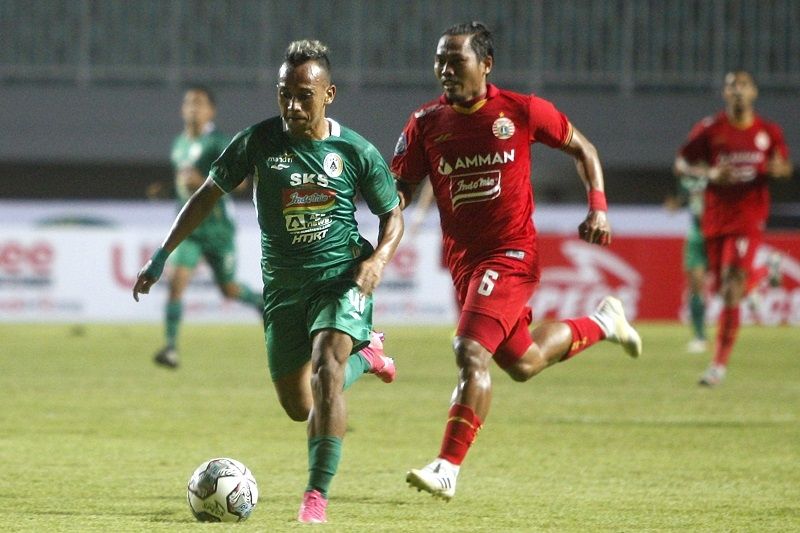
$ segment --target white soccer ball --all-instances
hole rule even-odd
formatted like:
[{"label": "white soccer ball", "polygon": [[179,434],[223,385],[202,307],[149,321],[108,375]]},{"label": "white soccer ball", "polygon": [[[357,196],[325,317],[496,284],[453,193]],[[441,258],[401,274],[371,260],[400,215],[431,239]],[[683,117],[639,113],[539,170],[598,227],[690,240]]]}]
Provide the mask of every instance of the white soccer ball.
[{"label": "white soccer ball", "polygon": [[252,472],[241,462],[228,458],[215,458],[202,463],[193,473],[188,482],[187,498],[191,511],[197,520],[205,522],[234,522],[246,520],[252,512],[258,500],[258,487]]}]

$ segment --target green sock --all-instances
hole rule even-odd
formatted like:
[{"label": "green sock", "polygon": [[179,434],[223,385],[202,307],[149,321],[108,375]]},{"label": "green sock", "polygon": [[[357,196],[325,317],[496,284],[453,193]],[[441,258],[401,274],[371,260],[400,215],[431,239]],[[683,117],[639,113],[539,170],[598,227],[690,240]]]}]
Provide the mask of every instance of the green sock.
[{"label": "green sock", "polygon": [[166,306],[165,321],[165,333],[167,345],[172,348],[176,347],[176,342],[179,328],[182,317],[182,302],[179,300],[175,301],[168,301]]},{"label": "green sock", "polygon": [[242,302],[250,305],[256,308],[258,311],[263,312],[264,306],[262,295],[252,290],[244,284],[238,284],[239,288],[239,295],[237,299]]},{"label": "green sock", "polygon": [[343,390],[347,390],[350,386],[368,371],[370,367],[369,363],[364,356],[359,353],[350,355],[346,365],[345,372]]},{"label": "green sock", "polygon": [[309,480],[305,491],[314,490],[318,490],[326,499],[333,478],[336,473],[341,456],[343,443],[342,438],[332,436],[310,437],[308,443],[309,475]]},{"label": "green sock", "polygon": [[701,339],[705,339],[705,305],[702,297],[698,294],[692,294],[690,298],[690,311],[692,327],[696,338]]}]

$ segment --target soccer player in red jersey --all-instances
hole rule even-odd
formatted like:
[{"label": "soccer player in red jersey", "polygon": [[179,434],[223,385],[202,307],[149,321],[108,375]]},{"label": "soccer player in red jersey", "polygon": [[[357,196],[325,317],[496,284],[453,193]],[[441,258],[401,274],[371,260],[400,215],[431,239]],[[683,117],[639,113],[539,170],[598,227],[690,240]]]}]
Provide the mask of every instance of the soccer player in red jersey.
[{"label": "soccer player in red jersey", "polygon": [[768,178],[787,179],[793,172],[781,127],[755,114],[754,103],[758,95],[757,87],[751,75],[743,70],[726,74],[723,91],[725,110],[702,120],[691,131],[687,141],[680,149],[675,162],[675,171],[680,174],[709,180],[705,195],[705,208],[701,223],[702,231],[706,241],[709,269],[715,279],[714,288],[722,296],[724,305],[720,316],[713,360],[698,382],[702,385],[715,387],[723,380],[739,327],[741,301],[747,290],[748,278],[752,278],[753,262],[756,251],[762,240],[770,202],[768,186]]},{"label": "soccer player in red jersey", "polygon": [[628,354],[635,357],[641,353],[641,338],[626,319],[620,301],[607,296],[592,316],[546,323],[529,332],[532,313],[528,303],[539,280],[532,185],[530,178],[530,144],[538,141],[572,155],[589,197],[589,213],[579,228],[579,237],[588,242],[606,246],[612,236],[607,218],[602,171],[596,149],[551,103],[539,97],[508,92],[486,82],[493,65],[492,35],[482,23],[474,22],[449,27],[438,41],[434,66],[435,74],[444,89],[442,97],[424,105],[411,116],[398,141],[391,166],[397,180],[402,207],[408,204],[416,186],[427,176],[432,185],[440,215],[445,255],[461,308],[454,346],[459,375],[438,457],[424,468],[409,471],[406,480],[412,486],[448,500],[453,496],[460,465],[488,413],[492,394],[489,366],[492,359],[516,381],[526,381],[550,365],[569,358],[604,338],[621,344]]}]

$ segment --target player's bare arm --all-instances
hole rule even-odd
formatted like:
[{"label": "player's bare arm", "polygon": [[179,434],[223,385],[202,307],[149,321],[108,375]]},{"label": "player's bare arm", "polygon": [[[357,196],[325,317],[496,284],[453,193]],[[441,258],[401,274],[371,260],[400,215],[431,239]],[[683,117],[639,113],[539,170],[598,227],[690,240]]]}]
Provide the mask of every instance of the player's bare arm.
[{"label": "player's bare arm", "polygon": [[704,162],[690,162],[678,155],[673,166],[673,171],[676,176],[686,176],[698,179],[705,179],[712,183],[719,185],[726,185],[734,183],[732,168],[728,163],[722,163],[711,167]]},{"label": "player's bare arm", "polygon": [[[209,214],[220,197],[225,193],[209,177],[203,185],[189,200],[180,211],[161,247],[167,254],[172,252]],[[158,281],[161,269],[154,269],[154,260],[150,259],[140,271],[133,289],[133,297],[138,303],[140,294],[148,294],[152,285]]]},{"label": "player's bare arm", "polygon": [[[573,133],[568,143],[560,149],[574,158],[579,176],[586,188],[590,203],[590,209],[586,218],[579,227],[579,237],[586,242],[605,246],[611,243],[611,229],[607,217],[604,198],[604,180],[598,152],[594,146],[578,129],[573,126]],[[602,204],[593,202],[596,196],[602,198]]]},{"label": "player's bare arm", "polygon": [[396,176],[395,177],[395,181],[398,192],[400,198],[400,202],[399,206],[401,210],[404,210],[411,202],[414,193],[416,189],[416,185],[412,183],[403,180]]},{"label": "player's bare arm", "polygon": [[383,270],[393,256],[404,232],[404,225],[402,211],[399,205],[390,211],[380,216],[378,243],[372,255],[358,266],[355,275],[355,281],[364,295],[370,295],[378,285],[381,279]]}]

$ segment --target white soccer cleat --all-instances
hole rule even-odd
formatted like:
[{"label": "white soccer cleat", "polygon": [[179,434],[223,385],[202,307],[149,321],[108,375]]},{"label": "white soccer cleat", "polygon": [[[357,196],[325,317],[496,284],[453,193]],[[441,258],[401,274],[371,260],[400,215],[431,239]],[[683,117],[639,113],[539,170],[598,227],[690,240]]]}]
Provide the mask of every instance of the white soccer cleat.
[{"label": "white soccer cleat", "polygon": [[434,496],[442,499],[448,501],[454,496],[456,487],[456,482],[459,471],[459,467],[443,459],[438,459],[421,469],[412,469],[407,473],[406,480],[409,485],[419,491],[426,491]]},{"label": "white soccer cleat", "polygon": [[607,340],[621,345],[625,352],[630,356],[635,358],[642,354],[642,341],[640,335],[626,319],[622,303],[618,299],[611,296],[606,296],[598,306],[594,314],[590,316],[601,328],[604,332]]},{"label": "white soccer cleat", "polygon": [[686,348],[686,352],[692,354],[699,354],[707,352],[707,342],[705,339],[695,338],[688,342]]},{"label": "white soccer cleat", "polygon": [[699,385],[709,387],[714,387],[720,385],[724,379],[726,374],[726,366],[718,365],[712,363],[701,376],[698,382]]}]

